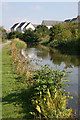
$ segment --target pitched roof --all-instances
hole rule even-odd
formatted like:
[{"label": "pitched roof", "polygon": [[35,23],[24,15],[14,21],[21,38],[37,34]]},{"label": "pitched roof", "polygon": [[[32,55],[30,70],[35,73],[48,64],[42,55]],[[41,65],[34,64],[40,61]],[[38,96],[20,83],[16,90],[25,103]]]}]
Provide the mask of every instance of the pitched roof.
[{"label": "pitched roof", "polygon": [[42,22],[42,26],[43,25],[51,26],[59,23],[62,23],[62,21],[55,21],[43,20]]},{"label": "pitched roof", "polygon": [[17,27],[20,28],[27,22],[23,22]]},{"label": "pitched roof", "polygon": [[15,23],[17,24],[15,24],[10,28],[14,28],[20,23]]},{"label": "pitched roof", "polygon": [[37,25],[35,25],[30,22],[28,23],[27,24],[24,28],[26,28],[30,23],[35,27],[37,27]]},{"label": "pitched roof", "polygon": [[74,18],[70,21],[73,22],[71,21],[76,21],[77,19],[78,18]]},{"label": "pitched roof", "polygon": [[72,19],[68,19],[63,22],[70,22],[71,20]]},{"label": "pitched roof", "polygon": [[26,28],[30,23],[31,22],[27,23],[27,25],[23,28]]},{"label": "pitched roof", "polygon": [[71,22],[76,21],[80,21],[80,16],[79,14],[76,18],[68,19],[63,22]]}]

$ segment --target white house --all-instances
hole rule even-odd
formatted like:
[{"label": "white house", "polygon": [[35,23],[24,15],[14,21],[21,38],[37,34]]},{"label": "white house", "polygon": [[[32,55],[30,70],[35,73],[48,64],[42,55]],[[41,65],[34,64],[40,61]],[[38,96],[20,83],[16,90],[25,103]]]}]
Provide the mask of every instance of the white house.
[{"label": "white house", "polygon": [[21,22],[21,23],[17,28],[18,31],[24,33],[24,29],[23,31],[24,28],[27,24],[27,22]]},{"label": "white house", "polygon": [[11,31],[16,31],[17,29],[20,24],[21,23],[17,23],[15,24],[11,27]]},{"label": "white house", "polygon": [[14,24],[11,28],[11,31],[18,31],[24,33],[24,31],[30,28],[33,30],[35,30],[35,25],[33,25],[30,21],[29,23],[25,22],[20,22],[22,23],[18,23]]},{"label": "white house", "polygon": [[80,16],[79,14],[76,18],[70,19],[65,20],[64,22],[70,23],[71,22],[80,21]]},{"label": "white house", "polygon": [[24,31],[30,28],[30,29],[35,30],[35,29],[34,25],[30,22],[28,23],[27,24],[23,29],[23,31]]},{"label": "white house", "polygon": [[53,21],[47,20],[43,20],[42,23],[42,25],[46,25],[50,30],[50,26],[51,27],[56,24],[60,23],[64,23],[61,21]]}]

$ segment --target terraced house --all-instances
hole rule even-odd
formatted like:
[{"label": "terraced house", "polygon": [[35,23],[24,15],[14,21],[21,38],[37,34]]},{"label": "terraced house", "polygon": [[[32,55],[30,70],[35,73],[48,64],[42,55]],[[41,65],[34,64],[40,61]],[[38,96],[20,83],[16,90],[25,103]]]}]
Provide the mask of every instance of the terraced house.
[{"label": "terraced house", "polygon": [[16,31],[18,27],[20,24],[19,23],[15,23],[11,28],[11,31]]},{"label": "terraced house", "polygon": [[[33,24],[30,22],[20,22],[22,23],[18,23],[14,24],[11,28],[11,31],[16,31],[16,30],[20,32],[24,33],[24,31],[30,28],[33,30],[35,30],[38,25],[37,24]],[[46,25],[49,29],[56,24],[60,23],[64,23],[64,22],[68,23],[78,21],[80,21],[80,16],[79,14],[76,18],[70,19],[66,19],[65,21],[61,21],[47,20],[43,20],[41,24],[42,25]]]},{"label": "terraced house", "polygon": [[35,30],[35,26],[30,22],[29,23],[25,22],[20,22],[22,23],[18,23],[14,24],[11,28],[11,31],[16,31],[16,30],[20,32],[24,33],[24,31],[30,28],[30,29]]},{"label": "terraced house", "polygon": [[76,18],[70,19],[65,20],[64,22],[70,23],[71,22],[80,21],[80,16],[79,14]]}]

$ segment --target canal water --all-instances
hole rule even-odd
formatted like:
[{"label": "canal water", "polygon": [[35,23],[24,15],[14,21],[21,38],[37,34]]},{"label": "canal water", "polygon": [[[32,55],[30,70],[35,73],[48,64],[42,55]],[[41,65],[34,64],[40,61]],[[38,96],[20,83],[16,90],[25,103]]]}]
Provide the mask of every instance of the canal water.
[{"label": "canal water", "polygon": [[27,57],[27,56],[34,59],[37,58],[35,59],[39,59],[41,60],[40,64],[43,65],[48,64],[55,69],[61,69],[59,70],[67,69],[67,71],[71,71],[73,72],[69,74],[68,78],[69,82],[70,80],[69,85],[70,83],[69,87],[66,87],[66,91],[70,92],[70,96],[73,96],[73,99],[70,99],[69,102],[68,107],[71,107],[72,108],[74,113],[78,113],[78,73],[79,75],[78,71],[80,64],[80,56],[75,55],[61,54],[61,52],[57,50],[53,49],[55,50],[48,49],[50,48],[45,48],[41,46],[38,46],[34,47],[28,46],[24,51],[25,56]]}]

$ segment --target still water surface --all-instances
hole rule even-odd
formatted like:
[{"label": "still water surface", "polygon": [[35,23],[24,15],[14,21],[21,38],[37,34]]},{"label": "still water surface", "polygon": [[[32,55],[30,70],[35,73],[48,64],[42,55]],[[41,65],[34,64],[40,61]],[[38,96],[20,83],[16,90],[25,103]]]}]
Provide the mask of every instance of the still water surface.
[{"label": "still water surface", "polygon": [[68,87],[66,87],[66,91],[70,92],[70,95],[73,96],[73,101],[72,99],[68,101],[70,102],[69,103],[68,107],[72,107],[74,112],[76,111],[77,113],[78,109],[78,69],[80,65],[80,57],[76,55],[73,55],[61,54],[60,51],[54,50],[44,49],[44,48],[40,46],[35,46],[37,47],[29,47],[25,50],[24,51],[25,56],[27,56],[31,58],[37,58],[43,61],[39,64],[46,65],[44,64],[49,64],[51,68],[52,66],[54,69],[58,69],[63,70],[65,68],[67,68],[67,71],[72,71],[72,73],[70,73],[68,79],[70,82],[69,81],[70,86]]}]

